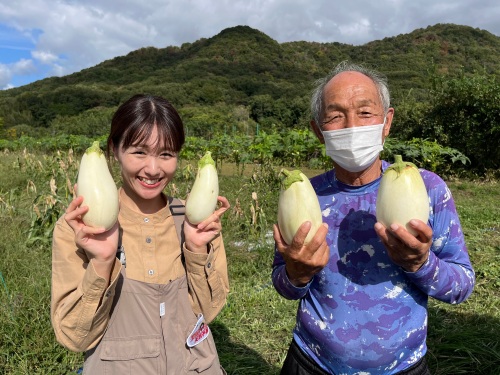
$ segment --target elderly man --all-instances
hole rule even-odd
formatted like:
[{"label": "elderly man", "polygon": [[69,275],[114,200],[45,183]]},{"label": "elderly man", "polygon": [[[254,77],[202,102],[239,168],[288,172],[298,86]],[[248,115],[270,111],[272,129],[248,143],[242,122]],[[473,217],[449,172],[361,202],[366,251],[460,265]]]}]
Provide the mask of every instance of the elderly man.
[{"label": "elderly man", "polygon": [[387,228],[376,220],[376,199],[381,177],[389,163],[379,158],[385,139],[389,133],[394,114],[386,81],[378,73],[354,64],[343,62],[328,76],[319,81],[311,101],[313,118],[311,126],[333,161],[333,169],[311,179],[322,210],[324,224],[306,246],[304,240],[311,226],[307,221],[300,227],[291,244],[286,244],[276,224],[273,231],[276,247],[272,277],[275,288],[284,298],[300,300],[292,342],[280,374],[287,375],[328,374],[430,374],[425,361],[427,328],[427,302],[429,296],[447,303],[461,303],[471,294],[475,280],[455,206],[451,193],[442,179],[430,171],[420,170],[429,196],[430,214],[428,222],[412,219],[410,225],[417,235],[410,234],[405,227],[394,224]]}]

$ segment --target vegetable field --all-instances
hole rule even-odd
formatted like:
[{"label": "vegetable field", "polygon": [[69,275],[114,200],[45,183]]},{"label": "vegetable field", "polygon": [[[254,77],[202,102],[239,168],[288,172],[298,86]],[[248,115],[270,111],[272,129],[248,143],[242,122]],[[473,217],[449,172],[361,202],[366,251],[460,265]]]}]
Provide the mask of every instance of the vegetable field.
[{"label": "vegetable field", "polygon": [[[10,147],[1,151],[0,166],[0,374],[76,374],[84,355],[67,351],[55,341],[50,322],[51,231],[72,196],[76,174],[83,147]],[[223,365],[230,375],[277,375],[290,341],[298,302],[284,300],[273,289],[270,278],[273,253],[272,225],[277,219],[280,166],[300,166],[309,177],[318,173],[327,166],[320,153],[314,157],[320,162],[313,164],[280,158],[263,149],[260,160],[242,160],[242,153],[253,149],[249,146],[245,148],[232,148],[233,159],[223,159],[216,148],[211,154],[216,160],[220,178],[220,193],[229,199],[231,207],[223,218],[223,233],[226,245],[231,289],[226,306],[211,326]],[[496,375],[500,366],[500,186],[497,181],[454,179],[448,182],[457,204],[472,261],[477,275],[477,285],[469,300],[455,307],[431,300],[429,311],[429,361],[433,374],[449,375],[468,374]],[[194,182],[196,167],[186,160],[197,160],[205,150],[188,144],[173,182],[166,193],[184,198]],[[290,145],[282,155],[292,158],[294,150]],[[261,147],[274,145],[270,138],[257,144]],[[118,174],[115,164],[112,169],[116,182]],[[425,160],[439,161],[439,155]],[[226,140],[225,146],[231,148],[230,140]],[[411,160],[420,166],[425,166],[417,160]]]}]

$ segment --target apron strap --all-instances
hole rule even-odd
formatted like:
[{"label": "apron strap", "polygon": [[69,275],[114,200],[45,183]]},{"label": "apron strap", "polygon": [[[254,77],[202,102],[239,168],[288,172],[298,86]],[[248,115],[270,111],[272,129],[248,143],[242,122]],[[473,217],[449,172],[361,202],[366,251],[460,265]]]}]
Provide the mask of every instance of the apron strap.
[{"label": "apron strap", "polygon": [[168,201],[170,210],[173,217],[180,245],[183,246],[184,238],[182,228],[185,218],[185,206],[180,199],[172,197],[168,197]]}]

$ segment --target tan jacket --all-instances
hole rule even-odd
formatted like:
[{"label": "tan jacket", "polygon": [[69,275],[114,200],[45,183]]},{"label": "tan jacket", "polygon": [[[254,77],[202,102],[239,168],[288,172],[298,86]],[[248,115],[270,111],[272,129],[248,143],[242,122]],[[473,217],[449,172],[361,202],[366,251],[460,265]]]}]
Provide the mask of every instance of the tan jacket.
[{"label": "tan jacket", "polygon": [[[142,215],[121,204],[118,218],[126,257],[126,274],[128,279],[149,284],[168,284],[173,281],[185,277],[187,281],[189,302],[195,315],[203,313],[207,323],[213,320],[223,307],[229,290],[225,249],[220,236],[214,240],[208,254],[198,254],[191,252],[184,247],[181,251],[173,219],[168,206],[153,215]],[[57,223],[53,234],[51,319],[58,342],[72,351],[85,351],[96,346],[103,336],[109,322],[112,307],[119,295],[115,291],[122,268],[120,261],[116,259],[110,280],[110,285],[106,289],[106,280],[98,276],[83,249],[77,247],[74,241],[74,232],[61,217]]]}]

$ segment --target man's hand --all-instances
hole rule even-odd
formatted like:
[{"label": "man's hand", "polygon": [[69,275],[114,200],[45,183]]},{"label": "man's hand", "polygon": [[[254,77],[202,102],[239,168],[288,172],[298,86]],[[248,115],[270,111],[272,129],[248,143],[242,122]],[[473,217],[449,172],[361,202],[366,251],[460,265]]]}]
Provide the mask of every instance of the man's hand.
[{"label": "man's hand", "polygon": [[409,224],[417,233],[416,237],[410,233],[402,225],[393,224],[388,228],[379,222],[375,224],[374,228],[387,250],[389,256],[393,262],[401,267],[408,272],[416,272],[427,261],[432,241],[433,232],[431,228],[420,220],[412,219]]},{"label": "man's hand", "polygon": [[300,226],[290,245],[286,244],[281,234],[277,225],[275,224],[273,229],[276,246],[286,263],[286,271],[289,279],[295,286],[300,287],[306,285],[313,277],[317,273],[325,267],[329,259],[329,248],[326,242],[326,237],[328,230],[327,224],[323,224],[309,243],[304,246],[304,241],[311,227],[311,223],[307,221]]}]

